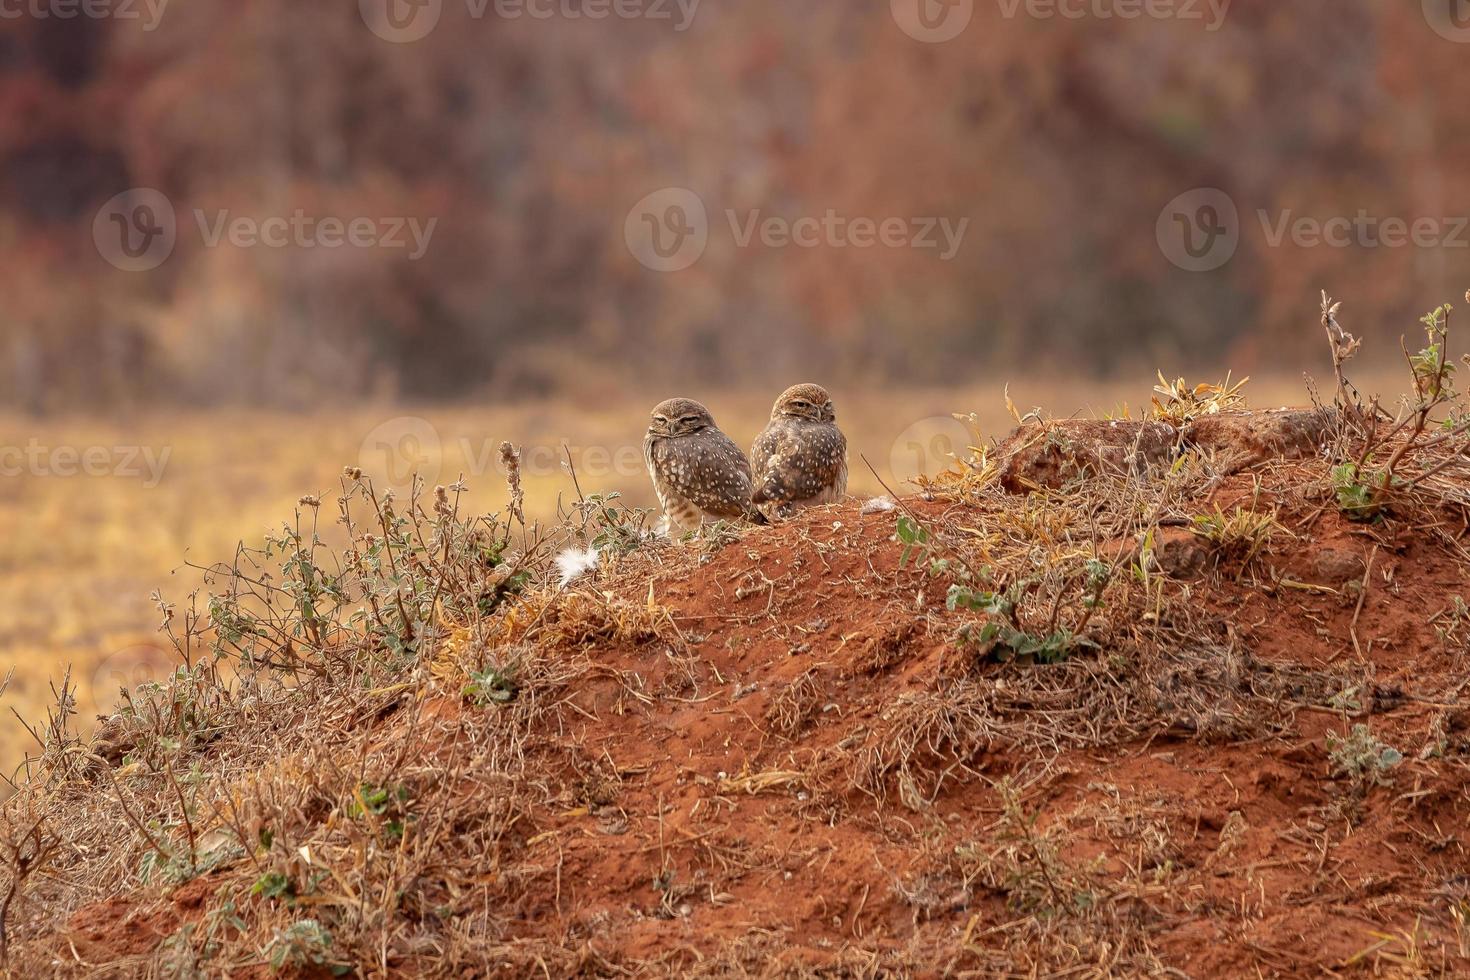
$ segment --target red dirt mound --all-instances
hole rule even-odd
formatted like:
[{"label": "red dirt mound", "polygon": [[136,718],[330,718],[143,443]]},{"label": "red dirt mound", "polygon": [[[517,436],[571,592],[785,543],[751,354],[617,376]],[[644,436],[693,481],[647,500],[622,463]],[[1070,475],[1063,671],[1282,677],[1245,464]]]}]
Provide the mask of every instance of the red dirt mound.
[{"label": "red dirt mound", "polygon": [[[394,685],[304,683],[273,713],[244,710],[227,760],[200,747],[201,770],[226,769],[222,795],[193,801],[198,824],[240,825],[265,845],[227,858],[177,890],[155,883],[84,905],[85,889],[51,893],[62,920],[23,928],[22,962],[78,974],[109,963],[152,969],[186,959],[208,972],[353,965],[365,972],[449,975],[1170,976],[1466,975],[1469,971],[1470,716],[1463,514],[1353,524],[1332,507],[1321,465],[1309,459],[1225,475],[1179,469],[1172,492],[1128,482],[1071,494],[1012,496],[958,484],[873,514],[840,504],[726,540],[645,547],[606,561],[595,578],[529,596]],[[115,798],[172,801],[168,776],[123,775]],[[464,682],[489,655],[508,677],[503,700],[472,696]],[[289,931],[308,915],[331,942]]]}]

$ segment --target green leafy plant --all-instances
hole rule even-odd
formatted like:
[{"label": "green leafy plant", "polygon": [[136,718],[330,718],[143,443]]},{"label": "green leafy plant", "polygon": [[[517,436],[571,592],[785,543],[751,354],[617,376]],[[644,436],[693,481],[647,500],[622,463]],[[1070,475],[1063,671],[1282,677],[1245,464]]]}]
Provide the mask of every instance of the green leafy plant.
[{"label": "green leafy plant", "polygon": [[463,688],[463,695],[480,707],[492,704],[506,704],[516,699],[520,689],[520,684],[513,671],[492,665],[470,674],[470,680]]},{"label": "green leafy plant", "polygon": [[615,491],[604,494],[592,494],[584,503],[585,526],[591,531],[590,544],[599,550],[617,553],[626,553],[635,550],[651,538],[651,533],[648,526],[651,510],[629,508],[620,502],[620,494]]},{"label": "green leafy plant", "polygon": [[894,539],[903,545],[899,568],[907,567],[910,561],[927,556],[933,548],[931,535],[929,531],[908,515],[900,514],[897,518],[897,524]]},{"label": "green leafy plant", "polygon": [[411,796],[407,787],[400,785],[395,787],[379,786],[367,782],[360,784],[352,802],[347,809],[348,815],[354,819],[372,818],[379,823],[386,838],[396,840],[402,837],[407,823],[412,819],[406,808]]},{"label": "green leafy plant", "polygon": [[962,627],[959,633],[961,642],[976,649],[982,656],[1001,662],[1019,661],[1025,663],[1055,664],[1065,661],[1083,649],[1096,649],[1097,645],[1088,639],[1079,637],[1065,628],[1043,635],[1033,634],[1001,623],[989,622],[977,628],[970,626]]},{"label": "green leafy plant", "polygon": [[1383,515],[1386,509],[1378,489],[1382,484],[1382,474],[1362,471],[1359,464],[1348,462],[1333,467],[1331,474],[1332,484],[1340,511],[1350,520],[1367,523],[1375,521]]},{"label": "green leafy plant", "polygon": [[296,897],[294,884],[288,875],[277,871],[269,871],[259,876],[253,884],[250,891],[251,896],[259,896],[271,900],[293,903]]},{"label": "green leafy plant", "polygon": [[[981,657],[1001,662],[1018,661],[1026,663],[1055,664],[1066,660],[1080,651],[1097,648],[1097,644],[1081,634],[1094,612],[1103,605],[1103,594],[1112,577],[1111,565],[1092,558],[1082,566],[1080,604],[1085,611],[1077,624],[1071,628],[1060,623],[1062,591],[1053,602],[1051,613],[1044,627],[1028,626],[1023,620],[1020,608],[1040,582],[1034,579],[1019,580],[1000,591],[977,589],[965,583],[951,584],[945,604],[950,611],[968,610],[985,614],[991,619],[981,625],[967,624],[959,629],[958,638],[962,645],[975,649]],[[1065,582],[1057,587],[1064,591],[1069,583]]]},{"label": "green leafy plant", "polygon": [[1333,347],[1334,367],[1338,375],[1338,404],[1362,440],[1361,450],[1332,469],[1332,485],[1341,512],[1352,521],[1375,521],[1389,512],[1394,496],[1459,463],[1457,451],[1430,463],[1422,462],[1428,451],[1470,432],[1470,422],[1456,417],[1436,424],[1435,417],[1455,401],[1454,378],[1457,366],[1448,357],[1449,329],[1452,306],[1445,303],[1420,319],[1426,330],[1426,345],[1415,354],[1403,349],[1412,379],[1414,403],[1390,425],[1375,399],[1366,409],[1341,373],[1342,363],[1356,351],[1360,343],[1344,332],[1335,320],[1339,306],[1323,295],[1323,320]]},{"label": "green leafy plant", "polygon": [[172,977],[192,977],[206,974],[202,965],[215,959],[225,947],[229,936],[245,933],[251,927],[239,914],[235,902],[226,899],[222,904],[205,912],[200,921],[184,923],[178,931],[164,940],[159,947],[161,975]]},{"label": "green leafy plant", "polygon": [[301,969],[314,967],[328,970],[333,976],[341,976],[351,972],[351,966],[344,963],[334,962],[330,954],[332,943],[332,934],[315,919],[303,919],[277,930],[268,948],[268,959],[273,972],[280,972],[289,968]]},{"label": "green leafy plant", "polygon": [[314,496],[301,497],[295,518],[266,535],[262,547],[239,546],[233,563],[204,568],[211,591],[201,609],[192,600],[181,632],[172,629],[173,607],[165,607],[165,628],[189,665],[199,667],[199,650],[210,654],[201,664],[211,672],[223,661],[238,670],[326,676],[340,669],[367,670],[374,683],[382,674],[400,675],[420,652],[445,636],[445,623],[482,620],[525,591],[548,564],[554,541],[523,522],[517,456],[507,445],[511,505],[507,515],[461,516],[460,500],[468,488],[461,482],[428,490],[418,478],[402,502],[392,491],[380,491],[355,467],[344,470],[336,523],[343,527],[350,543],[340,554],[331,554],[318,532],[326,502]]},{"label": "green leafy plant", "polygon": [[1447,303],[1422,317],[1420,322],[1426,326],[1427,340],[1426,347],[1417,353],[1407,357],[1413,377],[1416,391],[1422,401],[1436,401],[1448,394],[1456,367],[1454,363],[1447,360],[1446,351],[1449,317],[1453,307]]},{"label": "green leafy plant", "polygon": [[151,820],[146,823],[151,849],[144,853],[139,862],[139,878],[146,883],[161,881],[176,884],[187,882],[239,854],[238,849],[223,848],[202,856],[194,852],[192,842],[176,843],[172,836],[178,825]]},{"label": "green leafy plant", "polygon": [[1017,582],[1002,592],[977,590],[968,585],[957,583],[951,585],[947,593],[946,606],[950,611],[965,609],[984,613],[988,615],[1012,618],[1019,602],[1027,587],[1028,582]]}]

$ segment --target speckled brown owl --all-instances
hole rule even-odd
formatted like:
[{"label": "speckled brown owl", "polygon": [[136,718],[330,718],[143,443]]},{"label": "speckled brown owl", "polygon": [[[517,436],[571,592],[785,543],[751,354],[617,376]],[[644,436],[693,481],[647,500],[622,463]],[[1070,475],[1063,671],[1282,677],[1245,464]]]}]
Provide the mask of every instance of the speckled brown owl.
[{"label": "speckled brown owl", "polygon": [[755,473],[754,505],[769,519],[785,519],[803,508],[835,502],[845,494],[848,475],[846,438],[835,423],[835,411],[828,391],[816,384],[800,384],[788,389],[775,402],[769,423],[754,443],[751,460]]},{"label": "speckled brown owl", "polygon": [[697,531],[704,523],[722,520],[735,520],[754,515],[751,505],[752,479],[750,464],[741,449],[718,428],[705,405],[688,398],[673,398],[661,403],[653,409],[644,445],[645,458],[657,495],[673,530]]}]

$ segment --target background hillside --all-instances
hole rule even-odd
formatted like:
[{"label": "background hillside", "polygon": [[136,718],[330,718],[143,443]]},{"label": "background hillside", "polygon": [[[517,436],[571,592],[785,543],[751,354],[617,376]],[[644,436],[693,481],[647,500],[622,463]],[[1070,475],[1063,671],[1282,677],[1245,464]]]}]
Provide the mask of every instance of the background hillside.
[{"label": "background hillside", "polygon": [[[575,0],[517,17],[518,4],[431,0],[438,24],[419,41],[384,40],[380,3],[303,4],[286,0],[156,2],[110,18],[17,16],[0,22],[0,404],[32,413],[201,402],[289,407],[389,396],[427,399],[543,396],[640,379],[741,382],[776,374],[900,383],[955,382],[983,369],[1041,364],[1095,375],[1165,365],[1301,368],[1316,342],[1299,317],[1320,284],[1353,282],[1360,318],[1389,352],[1426,295],[1458,295],[1467,270],[1470,128],[1459,93],[1470,37],[1437,3],[1354,0],[1166,4],[1176,16],[1123,19],[1106,0],[1067,5],[967,2],[969,26],[942,44],[914,39],[894,4],[869,0],[798,10],[773,1],[636,4],[643,16],[595,19]],[[301,211],[310,218],[436,221],[427,249],[210,246],[194,212],[262,220]],[[969,221],[950,258],[939,248],[741,245],[729,219],[823,217]],[[645,196],[667,186],[693,190],[708,210],[708,248],[690,268],[665,274],[642,266],[624,238],[626,219]],[[144,273],[104,262],[92,233],[100,208],[131,187],[159,190],[177,212],[177,241],[168,260]],[[1193,272],[1172,261],[1158,233],[1170,202],[1201,187],[1222,190],[1236,209],[1237,248],[1220,268]],[[1437,222],[1425,241],[1386,248],[1372,229],[1331,242],[1276,231],[1283,221],[1359,219]]]}]

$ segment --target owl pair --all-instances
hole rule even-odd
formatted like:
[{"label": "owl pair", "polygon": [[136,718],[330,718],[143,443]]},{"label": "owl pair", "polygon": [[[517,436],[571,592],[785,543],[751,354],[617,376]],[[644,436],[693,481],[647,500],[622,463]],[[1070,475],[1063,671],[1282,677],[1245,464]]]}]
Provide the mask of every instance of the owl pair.
[{"label": "owl pair", "polygon": [[785,518],[806,507],[835,502],[845,493],[848,473],[846,439],[835,423],[834,407],[827,391],[816,384],[800,384],[788,389],[774,403],[769,424],[756,439],[749,459],[717,426],[708,408],[693,399],[675,398],[662,402],[653,410],[644,445],[645,459],[657,494],[672,529],[697,530],[705,523],[721,520],[773,521]]}]

